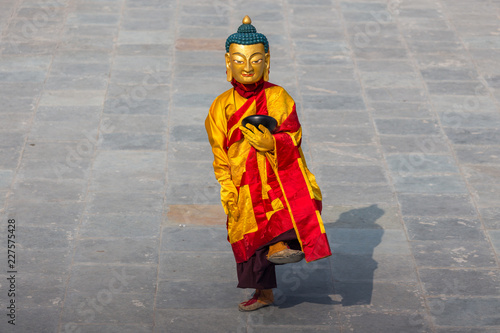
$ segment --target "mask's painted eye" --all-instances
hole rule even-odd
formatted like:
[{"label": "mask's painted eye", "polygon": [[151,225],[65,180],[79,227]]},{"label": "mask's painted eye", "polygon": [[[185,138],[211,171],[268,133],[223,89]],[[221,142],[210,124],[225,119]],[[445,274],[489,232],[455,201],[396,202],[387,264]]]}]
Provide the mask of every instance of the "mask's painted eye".
[{"label": "mask's painted eye", "polygon": [[260,59],[252,61],[253,64],[258,64],[262,62],[262,59]]},{"label": "mask's painted eye", "polygon": [[237,64],[243,64],[243,61],[235,59],[234,58],[234,62]]}]

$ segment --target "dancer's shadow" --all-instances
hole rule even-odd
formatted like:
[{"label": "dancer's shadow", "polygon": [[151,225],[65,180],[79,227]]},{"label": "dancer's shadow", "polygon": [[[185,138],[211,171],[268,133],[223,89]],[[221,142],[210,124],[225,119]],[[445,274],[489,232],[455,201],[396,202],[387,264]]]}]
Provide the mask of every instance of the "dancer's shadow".
[{"label": "dancer's shadow", "polygon": [[[377,268],[377,263],[373,258],[374,249],[381,241],[384,231],[376,222],[385,212],[376,205],[363,208],[355,209],[342,213],[334,223],[324,223],[333,255],[328,258],[309,263],[302,262],[294,264],[280,265],[276,267],[278,283],[278,287],[275,291],[275,304],[282,308],[289,308],[304,302],[320,304],[341,304],[345,306],[371,304],[374,272]],[[330,296],[336,294],[342,297],[341,301]]]},{"label": "dancer's shadow", "polygon": [[380,244],[384,231],[382,227],[375,222],[384,214],[384,210],[380,209],[376,204],[365,208],[355,209],[342,213],[334,223],[325,223],[330,243],[334,254],[331,259],[333,270],[333,274],[335,293],[342,296],[342,306],[362,305],[366,305],[371,303],[374,273],[377,268],[377,263],[373,258],[374,248]]}]

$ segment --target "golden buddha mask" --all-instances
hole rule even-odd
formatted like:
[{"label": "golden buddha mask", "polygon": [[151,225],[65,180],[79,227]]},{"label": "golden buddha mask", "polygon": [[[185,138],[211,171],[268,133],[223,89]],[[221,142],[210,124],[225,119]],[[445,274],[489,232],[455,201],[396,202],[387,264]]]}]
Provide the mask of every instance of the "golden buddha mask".
[{"label": "golden buddha mask", "polygon": [[243,45],[234,43],[229,46],[229,51],[225,56],[226,61],[227,79],[230,82],[233,78],[238,82],[242,84],[250,84],[258,82],[262,77],[265,81],[269,81],[270,58],[270,54],[265,52],[265,46],[261,43],[249,45]]}]

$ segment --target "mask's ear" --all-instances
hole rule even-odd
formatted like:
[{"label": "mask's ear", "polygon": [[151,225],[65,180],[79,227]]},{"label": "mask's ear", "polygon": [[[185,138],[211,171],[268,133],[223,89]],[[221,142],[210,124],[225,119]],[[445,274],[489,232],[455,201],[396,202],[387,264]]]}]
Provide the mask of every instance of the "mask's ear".
[{"label": "mask's ear", "polygon": [[266,67],[263,74],[263,80],[267,82],[268,81],[269,81],[270,63],[270,53],[266,53],[265,55]]},{"label": "mask's ear", "polygon": [[228,53],[225,54],[226,67],[227,81],[231,82],[233,78],[232,73],[231,67],[230,64],[230,54]]}]

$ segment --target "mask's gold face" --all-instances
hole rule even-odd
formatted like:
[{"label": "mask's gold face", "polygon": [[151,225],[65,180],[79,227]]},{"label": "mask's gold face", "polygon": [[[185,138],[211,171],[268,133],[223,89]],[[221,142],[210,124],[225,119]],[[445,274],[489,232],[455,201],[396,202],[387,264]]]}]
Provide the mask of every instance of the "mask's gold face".
[{"label": "mask's gold face", "polygon": [[240,83],[245,84],[250,84],[258,82],[263,76],[266,81],[269,68],[269,63],[270,57],[269,53],[265,53],[265,49],[262,43],[250,45],[242,45],[232,43],[229,48],[229,53],[226,53],[226,64],[228,76],[228,80],[229,82],[231,77]]}]

